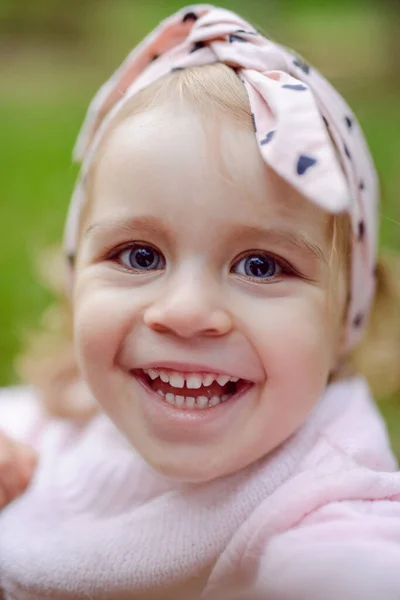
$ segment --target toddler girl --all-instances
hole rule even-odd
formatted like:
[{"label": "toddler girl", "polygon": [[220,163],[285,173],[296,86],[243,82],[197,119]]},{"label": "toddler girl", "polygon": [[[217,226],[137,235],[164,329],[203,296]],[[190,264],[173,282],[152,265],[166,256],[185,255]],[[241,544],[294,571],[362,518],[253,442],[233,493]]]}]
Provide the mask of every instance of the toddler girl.
[{"label": "toddler girl", "polygon": [[[28,491],[2,511],[0,522],[0,583],[5,599],[98,599],[231,597],[235,593],[272,600],[399,599],[400,593],[400,480],[384,426],[363,378],[350,369],[349,354],[362,337],[373,301],[377,278],[376,243],[378,190],[375,172],[358,123],[345,102],[313,68],[284,48],[264,37],[232,12],[200,4],[177,12],[139,45],[94,99],[75,151],[83,167],[67,220],[66,245],[77,366],[71,366],[65,385],[87,386],[101,409],[86,422],[46,415],[37,407],[26,435],[39,453],[38,467]],[[4,431],[16,412],[22,421],[27,413],[15,402],[4,403]],[[25,402],[38,406],[30,389]]]}]

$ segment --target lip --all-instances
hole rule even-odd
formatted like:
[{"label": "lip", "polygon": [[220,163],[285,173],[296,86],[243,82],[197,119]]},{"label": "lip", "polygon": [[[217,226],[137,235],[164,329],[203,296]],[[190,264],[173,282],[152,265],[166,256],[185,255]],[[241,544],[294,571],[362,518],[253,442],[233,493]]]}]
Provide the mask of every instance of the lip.
[{"label": "lip", "polygon": [[[244,407],[248,405],[248,401],[255,387],[251,382],[228,400],[215,406],[202,409],[180,409],[170,405],[158,394],[148,386],[145,380],[131,372],[130,376],[140,385],[144,393],[140,395],[140,400],[146,420],[153,433],[158,437],[174,444],[179,443],[207,442],[222,436],[225,430],[233,423],[237,422]],[[191,370],[194,365],[190,365]]]},{"label": "lip", "polygon": [[225,375],[231,377],[237,377],[254,384],[255,382],[248,377],[237,372],[237,368],[230,371],[223,368],[207,365],[193,363],[193,364],[171,361],[154,361],[154,362],[143,364],[136,366],[134,370],[142,370],[153,369],[162,370],[162,369],[184,373],[214,374],[221,375]]}]

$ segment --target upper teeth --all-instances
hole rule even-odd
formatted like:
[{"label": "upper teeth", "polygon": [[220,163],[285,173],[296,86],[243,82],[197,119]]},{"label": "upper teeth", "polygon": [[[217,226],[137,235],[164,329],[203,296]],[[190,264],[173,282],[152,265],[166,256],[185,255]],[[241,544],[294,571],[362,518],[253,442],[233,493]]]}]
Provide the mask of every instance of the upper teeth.
[{"label": "upper teeth", "polygon": [[169,383],[172,387],[181,388],[185,386],[189,389],[198,389],[202,386],[209,387],[215,380],[219,385],[223,386],[230,382],[235,382],[239,381],[239,377],[233,377],[225,375],[191,373],[181,373],[155,369],[144,369],[144,372],[153,380],[160,378],[165,383]]}]

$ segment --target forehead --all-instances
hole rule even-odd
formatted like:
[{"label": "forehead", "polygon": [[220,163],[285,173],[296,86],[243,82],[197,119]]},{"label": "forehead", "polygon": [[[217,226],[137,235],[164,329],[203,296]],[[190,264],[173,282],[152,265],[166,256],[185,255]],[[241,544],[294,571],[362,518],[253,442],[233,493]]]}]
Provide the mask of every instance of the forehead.
[{"label": "forehead", "polygon": [[211,115],[207,118],[189,107],[171,105],[153,109],[129,118],[114,128],[103,145],[96,165],[89,223],[124,218],[128,219],[154,213],[175,224],[178,217],[180,223],[197,221],[197,227],[205,218],[207,228],[232,221],[248,225],[289,226],[301,229],[321,244],[325,243],[330,221],[329,215],[302,196],[265,165],[258,148],[253,130],[241,124],[236,126],[231,118]]}]

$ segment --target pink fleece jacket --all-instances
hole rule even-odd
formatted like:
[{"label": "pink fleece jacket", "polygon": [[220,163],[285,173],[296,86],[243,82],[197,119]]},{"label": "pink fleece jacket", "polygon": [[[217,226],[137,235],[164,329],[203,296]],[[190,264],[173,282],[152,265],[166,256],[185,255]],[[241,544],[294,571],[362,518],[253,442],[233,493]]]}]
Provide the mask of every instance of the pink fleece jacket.
[{"label": "pink fleece jacket", "polygon": [[84,426],[58,420],[40,421],[40,411],[33,392],[27,388],[4,390],[0,395],[0,423],[6,431],[26,440],[34,434],[41,461],[29,491],[0,513],[0,584],[5,600],[132,599],[222,597],[241,588],[253,591],[246,598],[260,597],[269,600],[396,600],[400,599],[400,476],[388,442],[385,427],[362,379],[357,378],[330,385],[303,427],[287,442],[270,455],[235,475],[202,485],[179,485],[158,475],[137,455],[103,413]]}]

